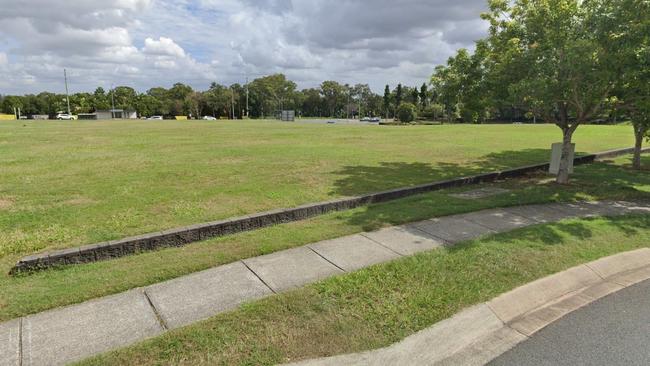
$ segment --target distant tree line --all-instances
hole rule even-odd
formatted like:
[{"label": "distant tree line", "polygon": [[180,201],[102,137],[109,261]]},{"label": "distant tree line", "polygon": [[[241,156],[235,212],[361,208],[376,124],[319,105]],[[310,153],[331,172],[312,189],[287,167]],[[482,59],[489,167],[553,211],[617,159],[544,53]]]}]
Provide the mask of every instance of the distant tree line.
[{"label": "distant tree line", "polygon": [[[235,84],[228,86],[212,82],[208,90],[198,91],[187,85],[178,82],[168,89],[161,87],[152,88],[143,93],[139,93],[131,87],[119,86],[110,91],[99,87],[92,93],[76,93],[70,95],[70,109],[73,114],[90,113],[99,110],[120,109],[136,111],[140,116],[162,115],[167,116],[184,115],[198,117],[207,115],[219,118],[257,118],[274,117],[279,110],[294,110],[302,117],[351,118],[382,116],[393,117],[400,104],[407,102],[418,106],[423,110],[433,102],[434,93],[424,84],[419,87],[404,87],[400,84],[393,91],[386,85],[386,93],[383,97],[373,92],[367,84],[341,84],[335,81],[324,81],[319,87],[298,90],[297,85],[282,74],[276,74],[255,79],[247,85]],[[20,108],[22,115],[47,115],[52,116],[59,112],[67,112],[66,95],[47,92],[37,94],[0,96],[0,110],[4,113],[13,113],[15,108]]]}]

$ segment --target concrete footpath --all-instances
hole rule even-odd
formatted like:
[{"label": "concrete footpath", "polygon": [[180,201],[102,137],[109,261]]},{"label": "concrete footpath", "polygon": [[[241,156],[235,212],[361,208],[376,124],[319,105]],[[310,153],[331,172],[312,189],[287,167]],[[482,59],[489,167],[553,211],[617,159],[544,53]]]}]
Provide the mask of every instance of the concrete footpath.
[{"label": "concrete footpath", "polygon": [[[517,228],[575,217],[612,216],[636,213],[650,213],[650,203],[607,202],[537,205],[488,210],[434,219],[311,244],[214,268],[150,286],[24,317],[0,324],[0,365],[62,365],[162,334],[169,329],[178,328],[235,308],[241,304],[312,283],[322,279],[424,251],[495,233],[509,231]],[[526,294],[527,301],[494,300],[490,305],[481,305],[459,315],[464,324],[486,334],[495,330],[505,346],[520,341],[545,324],[532,318],[520,318],[521,313],[537,309],[542,303],[537,290]],[[594,296],[616,290],[625,284],[625,279],[599,284],[600,280],[608,277],[609,263],[597,269],[583,266],[570,276],[571,281],[561,281],[559,292],[553,292],[555,297],[578,291],[580,296],[559,303],[558,308],[542,309],[538,317],[561,316],[563,310],[584,302]],[[447,336],[459,332],[454,328],[442,328],[449,342],[463,342],[462,338]],[[649,251],[637,257],[647,259]],[[449,345],[451,350],[458,345]]]}]

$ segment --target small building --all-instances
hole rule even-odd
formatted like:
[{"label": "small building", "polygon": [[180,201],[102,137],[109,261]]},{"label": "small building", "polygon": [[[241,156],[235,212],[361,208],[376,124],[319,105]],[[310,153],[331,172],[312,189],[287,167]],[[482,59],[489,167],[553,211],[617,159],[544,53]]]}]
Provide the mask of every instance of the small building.
[{"label": "small building", "polygon": [[278,119],[280,119],[282,121],[288,121],[292,122],[295,121],[295,111],[293,110],[283,110],[278,113]]},{"label": "small building", "polygon": [[95,113],[79,114],[79,119],[88,120],[97,120],[120,119],[137,119],[137,112],[133,110],[113,109],[108,110],[97,110]]}]

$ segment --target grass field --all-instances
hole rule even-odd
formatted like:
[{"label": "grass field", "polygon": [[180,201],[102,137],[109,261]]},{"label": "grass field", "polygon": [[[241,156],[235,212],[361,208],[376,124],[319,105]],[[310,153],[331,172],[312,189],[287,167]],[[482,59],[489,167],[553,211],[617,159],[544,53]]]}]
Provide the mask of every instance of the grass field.
[{"label": "grass field", "polygon": [[[150,121],[96,122],[0,122],[0,265],[2,269],[20,256],[49,249],[75,246],[270,209],[390,188],[411,185],[498,168],[509,167],[548,160],[548,147],[561,136],[556,126],[470,125],[396,127],[296,124],[272,122],[154,122]],[[591,152],[632,145],[632,132],[626,127],[583,126],[575,134],[579,151]]]},{"label": "grass field", "polygon": [[308,358],[355,352],[386,346],[452,315],[466,307],[491,299],[502,293],[534,280],[604,256],[648,246],[650,241],[650,215],[571,221],[537,226],[466,243],[452,249],[435,250],[324,281],[308,287],[242,306],[237,310],[179,330],[129,348],[86,361],[83,365],[270,365]]},{"label": "grass field", "polygon": [[[417,135],[443,133],[445,129],[357,127],[337,126],[269,125],[255,121],[249,125],[181,124],[153,126],[146,123],[135,125],[134,132],[155,134],[144,147],[120,140],[133,141],[124,124],[43,124],[27,126],[32,132],[13,126],[1,125],[0,149],[13,153],[0,155],[11,174],[1,177],[1,197],[13,197],[0,213],[3,247],[22,245],[24,249],[6,250],[0,261],[0,321],[131,289],[245,258],[393,224],[499,206],[580,199],[630,199],[650,197],[650,174],[628,170],[629,157],[619,158],[614,165],[601,163],[578,167],[572,185],[558,188],[545,174],[496,184],[511,189],[512,193],[475,201],[462,200],[447,195],[455,190],[440,191],[264,229],[210,240],[195,244],[85,265],[60,268],[23,276],[10,276],[6,274],[19,256],[37,247],[52,247],[81,244],[110,228],[117,236],[212,218],[203,209],[214,192],[229,190],[229,185],[218,185],[217,177],[228,179],[223,170],[194,168],[209,164],[197,158],[195,163],[188,155],[218,155],[207,148],[191,143],[174,146],[169,142],[189,134],[184,128],[202,129],[201,142],[209,144],[208,132],[214,129],[223,133],[212,132],[215,139],[229,131],[258,131],[269,128],[266,133],[286,141],[288,134],[295,141],[297,132],[304,139],[310,138],[315,145],[327,143],[322,139],[342,140],[345,133],[362,135],[357,139],[383,140],[384,146],[338,143],[355,154],[333,153],[337,160],[323,153],[323,158],[339,168],[324,169],[315,158],[304,157],[310,147],[302,147],[302,154],[276,155],[276,159],[295,160],[297,165],[313,164],[318,176],[330,177],[328,189],[324,179],[314,179],[314,190],[323,192],[321,197],[310,190],[312,186],[304,185],[299,192],[288,191],[287,195],[298,203],[297,197],[323,198],[345,187],[351,190],[357,185],[365,187],[358,192],[414,183],[507,165],[506,155],[511,155],[515,165],[545,159],[546,151],[541,148],[522,148],[521,153],[508,153],[512,148],[503,148],[501,153],[481,155],[464,163],[425,163],[408,144],[408,138],[418,143]],[[612,138],[612,143],[592,146],[591,151],[626,145],[628,129],[586,129],[593,140]],[[253,203],[244,190],[212,207],[218,213],[242,210],[237,201]],[[223,164],[233,177],[257,179],[257,172],[244,163],[236,169],[234,165]],[[162,204],[174,205],[173,197],[184,203],[186,209],[202,215],[192,216],[179,210],[175,216],[166,211],[150,211]],[[285,202],[283,197],[270,197],[260,190],[247,192],[263,206]],[[489,126],[511,132],[513,141],[538,140],[519,131],[517,126]],[[482,126],[450,126],[447,134],[462,135]],[[410,150],[417,161],[401,163],[394,157]],[[503,162],[484,167],[480,162],[501,154]],[[105,142],[85,145],[78,142],[88,135]],[[549,126],[532,128],[548,134],[549,142],[556,131]],[[282,174],[291,175],[291,167],[275,172],[276,182],[283,180]],[[265,180],[256,180],[257,184],[275,191],[281,189]],[[172,175],[155,173],[173,168],[190,174]],[[134,170],[139,158],[157,162]],[[272,172],[255,162],[261,176],[268,177]],[[404,144],[402,151],[397,143],[383,133],[398,136]],[[112,169],[110,161],[89,156],[115,156]],[[28,134],[40,142],[30,149]],[[355,165],[346,159],[376,161]],[[375,150],[392,148],[392,154],[380,154]],[[420,151],[431,159],[427,146],[421,145]],[[272,164],[265,153],[258,152],[260,158]],[[228,144],[233,138],[219,137],[219,141]],[[118,135],[109,142],[106,134]],[[241,146],[240,153],[246,155],[247,147]],[[463,153],[447,141],[446,146]],[[132,180],[131,175],[149,177]],[[184,183],[174,184],[176,177]],[[212,147],[221,152],[229,149]],[[319,131],[321,138],[311,136]],[[43,148],[48,153],[36,153]]]}]

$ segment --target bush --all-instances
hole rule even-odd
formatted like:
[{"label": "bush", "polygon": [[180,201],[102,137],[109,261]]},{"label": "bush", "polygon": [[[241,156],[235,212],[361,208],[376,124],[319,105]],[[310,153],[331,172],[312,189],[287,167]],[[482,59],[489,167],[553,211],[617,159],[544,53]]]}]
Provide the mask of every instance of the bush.
[{"label": "bush", "polygon": [[431,104],[426,107],[422,113],[422,117],[423,117],[429,120],[433,120],[440,119],[444,117],[444,106],[440,104]]},{"label": "bush", "polygon": [[400,122],[405,123],[409,123],[413,121],[417,118],[417,110],[414,104],[408,103],[402,103],[399,107],[397,111],[397,116]]}]

